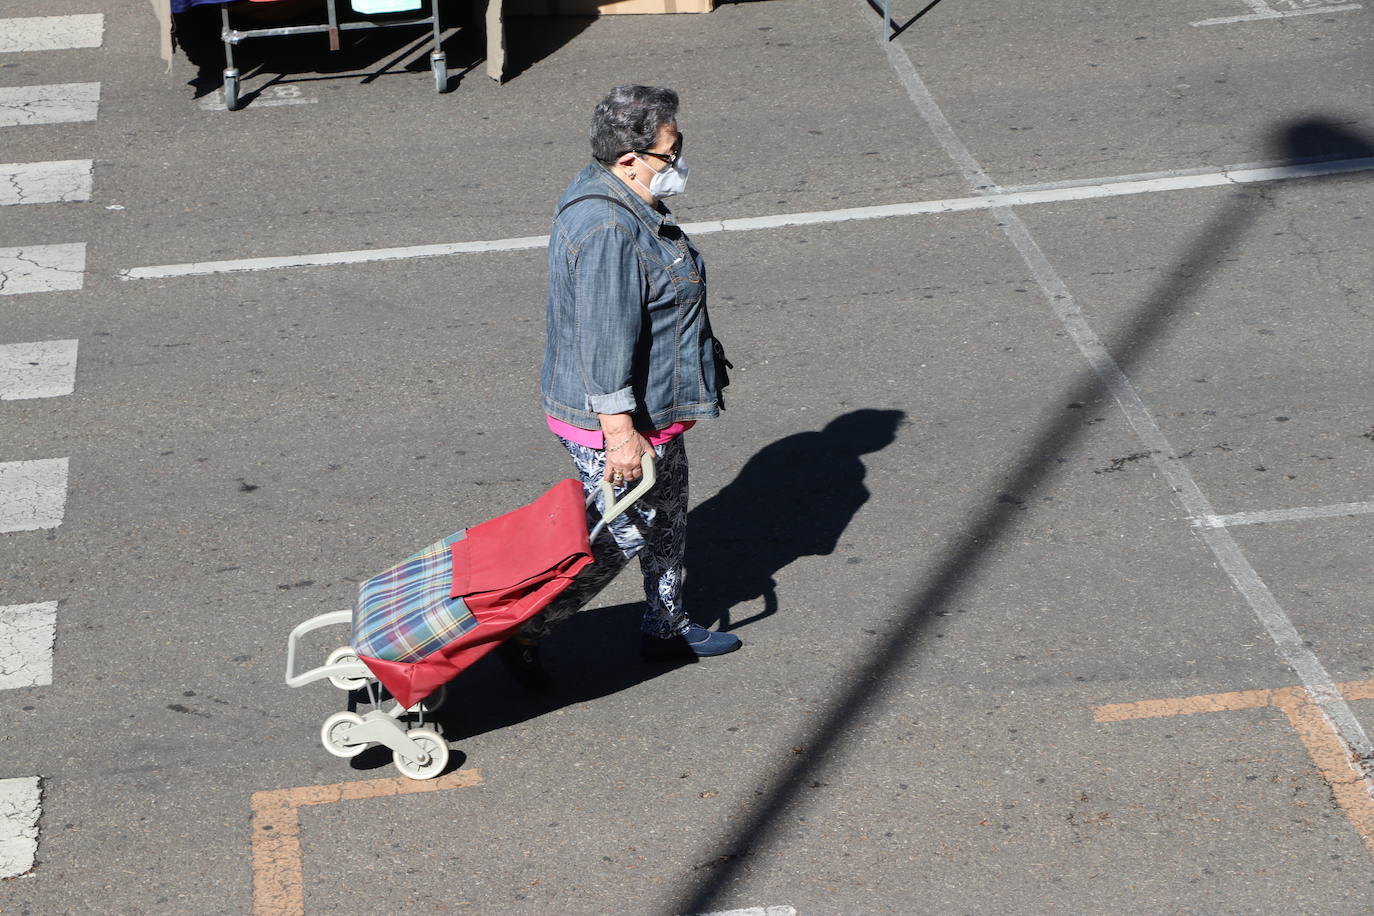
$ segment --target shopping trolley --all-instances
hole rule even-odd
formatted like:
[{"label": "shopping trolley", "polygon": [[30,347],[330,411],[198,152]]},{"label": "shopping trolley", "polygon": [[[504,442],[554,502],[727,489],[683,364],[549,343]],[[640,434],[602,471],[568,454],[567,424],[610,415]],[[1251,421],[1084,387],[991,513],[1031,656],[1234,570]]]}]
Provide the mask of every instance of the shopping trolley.
[{"label": "shopping trolley", "polygon": [[[436,92],[446,92],[448,84],[446,55],[442,48],[442,32],[439,13],[439,0],[350,0],[349,6],[354,13],[363,15],[398,14],[400,18],[367,18],[344,20],[339,15],[338,0],[321,0],[327,21],[300,25],[246,29],[233,28],[230,17],[230,4],[226,1],[221,4],[222,30],[221,37],[224,45],[225,67],[223,73],[225,106],[231,111],[239,109],[241,74],[234,61],[234,48],[244,40],[318,33],[327,33],[330,51],[340,50],[340,33],[346,31],[419,26],[432,28],[432,46],[429,57]],[[428,15],[406,15],[421,10],[426,4],[429,8]],[[276,0],[253,0],[253,2],[270,3]]]},{"label": "shopping trolley", "polygon": [[[428,722],[445,701],[449,681],[514,634],[524,622],[547,607],[593,559],[590,545],[603,528],[637,501],[655,482],[653,454],[645,453],[641,482],[617,499],[610,482],[601,482],[603,512],[589,533],[586,516],[599,491],[585,497],[580,481],[566,478],[530,504],[447,537],[360,584],[354,608],[321,614],[294,627],[287,641],[286,684],[292,688],[326,679],[349,694],[348,709],[326,717],[319,733],[324,748],[336,757],[353,758],[375,743],[390,748],[397,771],[415,780],[440,776],[449,762],[449,747],[438,729]],[[323,665],[296,674],[296,658],[302,637],[323,627],[350,624],[351,642],[330,652]],[[372,708],[359,714],[360,702]]]}]

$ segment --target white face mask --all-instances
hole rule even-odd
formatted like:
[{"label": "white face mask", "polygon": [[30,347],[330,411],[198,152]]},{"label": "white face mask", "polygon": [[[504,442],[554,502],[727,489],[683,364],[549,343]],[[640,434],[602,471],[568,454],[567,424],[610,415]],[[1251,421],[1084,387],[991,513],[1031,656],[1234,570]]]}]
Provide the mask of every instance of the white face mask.
[{"label": "white face mask", "polygon": [[[674,163],[655,173],[647,187],[636,178],[635,181],[643,187],[656,199],[661,199],[683,193],[689,173],[688,167],[683,156],[679,155]],[[637,155],[642,161],[646,161]]]}]

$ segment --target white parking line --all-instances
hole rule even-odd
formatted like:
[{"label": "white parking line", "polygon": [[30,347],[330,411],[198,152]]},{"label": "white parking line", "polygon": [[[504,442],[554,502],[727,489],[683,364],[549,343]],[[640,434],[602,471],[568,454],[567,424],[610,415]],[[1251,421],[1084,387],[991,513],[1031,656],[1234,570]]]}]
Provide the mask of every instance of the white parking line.
[{"label": "white parking line", "polygon": [[338,252],[308,255],[270,257],[211,262],[199,262],[124,269],[119,272],[120,279],[155,279],[223,273],[314,266],[327,266],[393,260],[435,257],[455,254],[521,250],[547,247],[548,236],[536,236],[485,241]]},{"label": "white parking line", "polygon": [[84,283],[84,276],[86,247],[84,243],[27,246],[16,248],[0,248],[0,295],[10,295],[52,291],[81,289]]},{"label": "white parking line", "polygon": [[[1236,183],[1285,178],[1314,177],[1348,171],[1355,172],[1370,170],[1369,161],[1362,159],[1349,160],[1333,159],[1329,156],[1232,164],[1219,167],[1201,167],[1161,170],[1102,178],[1069,179],[1052,182],[1002,186],[994,190],[999,193],[1010,194],[1095,186],[1103,184],[1124,185],[1128,183],[1191,178],[1197,176],[1213,176],[1208,186],[1226,183],[1214,179],[1223,176]],[[1320,170],[1316,172],[1303,171],[1309,168]]]},{"label": "white parking line", "polygon": [[1223,528],[1232,526],[1353,516],[1374,513],[1374,502],[1357,502],[1288,509],[1268,510],[1221,515],[1204,515],[1193,518],[1193,526],[1204,528]]},{"label": "white parking line", "polygon": [[88,201],[92,193],[93,160],[66,160],[45,162],[0,164],[0,206],[9,205]]},{"label": "white parking line", "polygon": [[44,602],[35,604],[0,606],[0,690],[50,685],[52,681],[57,602]]},{"label": "white parking line", "polygon": [[[258,108],[311,104],[318,103],[318,98],[303,95],[300,88],[296,86],[265,86],[259,93],[243,110],[250,110]],[[223,88],[205,96],[199,102],[199,106],[205,111],[227,111]]]},{"label": "white parking line", "polygon": [[101,85],[97,82],[9,87],[0,87],[0,127],[92,121],[97,117]]},{"label": "white parking line", "polygon": [[1190,23],[1196,27],[1209,26],[1251,21],[1276,19],[1315,14],[1357,10],[1362,8],[1360,3],[1323,3],[1318,0],[1318,5],[1286,10],[1278,10],[1261,0],[1247,0],[1247,4],[1254,12],[1248,14],[1213,18]]},{"label": "white parking line", "polygon": [[0,462],[0,533],[53,528],[60,526],[64,516],[68,481],[69,458],[60,458],[9,462]]},{"label": "white parking line", "polygon": [[64,396],[73,393],[78,349],[78,340],[54,340],[48,341],[0,345],[0,400],[15,400]]},{"label": "white parking line", "polygon": [[[1172,489],[1190,518],[1215,515],[1208,500],[1184,464],[1164,457],[1176,454],[1131,382],[1087,320],[1065,284],[1014,209],[1003,207],[995,212],[997,225],[1021,256],[1059,322],[1118,406],[1152,459],[1161,477]],[[1279,656],[1291,667],[1324,717],[1324,723],[1352,760],[1374,759],[1374,745],[1315,653],[1305,643],[1292,622],[1226,529],[1200,529],[1200,536],[1273,641]],[[996,187],[966,146],[958,137],[914,67],[901,44],[885,40],[880,31],[874,34],[919,114],[972,188]],[[1374,789],[1369,773],[1351,772],[1370,789]]]},{"label": "white parking line", "polygon": [[[1088,200],[1100,198],[1362,172],[1374,170],[1374,158],[1254,166],[1230,166],[1202,171],[1175,171],[1062,183],[1025,189],[996,189],[988,194],[963,198],[686,223],[681,228],[694,235],[949,213],[1056,202]],[[446,256],[455,254],[512,251],[546,247],[547,235],[457,243],[162,265],[123,269],[118,273],[121,280],[154,279],[300,267],[340,265]]]},{"label": "white parking line", "polygon": [[793,906],[781,905],[783,906],[754,907],[701,914],[701,916],[796,916],[797,912]]},{"label": "white parking line", "polygon": [[0,879],[12,878],[28,873],[33,867],[38,845],[38,822],[41,811],[41,780],[37,777],[0,779]]},{"label": "white parking line", "polygon": [[73,15],[0,19],[0,52],[20,52],[100,47],[103,40],[104,18],[102,14]]}]

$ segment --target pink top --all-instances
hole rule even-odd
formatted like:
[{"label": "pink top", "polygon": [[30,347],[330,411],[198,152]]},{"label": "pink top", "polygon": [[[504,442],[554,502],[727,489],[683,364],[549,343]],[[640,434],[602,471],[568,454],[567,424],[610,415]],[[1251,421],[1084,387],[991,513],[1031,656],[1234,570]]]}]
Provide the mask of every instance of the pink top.
[{"label": "pink top", "polygon": [[[603,449],[605,446],[603,434],[600,430],[588,430],[577,427],[559,420],[551,416],[547,416],[548,427],[556,436],[593,449]],[[674,423],[662,429],[642,433],[651,445],[660,445],[670,441],[695,425],[695,421],[684,421]]]}]

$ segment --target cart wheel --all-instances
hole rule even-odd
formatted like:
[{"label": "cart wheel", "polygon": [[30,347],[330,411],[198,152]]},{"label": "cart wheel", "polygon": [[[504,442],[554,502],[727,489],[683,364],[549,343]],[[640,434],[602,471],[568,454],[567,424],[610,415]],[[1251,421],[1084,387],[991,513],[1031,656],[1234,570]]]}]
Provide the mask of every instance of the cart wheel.
[{"label": "cart wheel", "polygon": [[447,766],[449,759],[449,747],[435,731],[425,728],[406,731],[406,736],[420,746],[426,755],[421,759],[412,758],[399,751],[393,751],[393,761],[399,772],[410,778],[419,780],[434,778],[441,774]]},{"label": "cart wheel", "polygon": [[334,756],[342,758],[352,758],[363,752],[368,746],[368,742],[354,743],[350,742],[349,734],[353,728],[363,724],[363,718],[355,713],[343,711],[332,715],[325,720],[321,729],[321,741],[325,749]]},{"label": "cart wheel", "polygon": [[[369,679],[364,677],[332,676],[328,679],[336,687],[342,690],[351,691],[365,686]],[[354,650],[347,646],[337,648],[327,657],[326,665],[332,665],[347,662],[358,662],[359,658]]]},{"label": "cart wheel", "polygon": [[238,109],[240,100],[239,94],[240,84],[240,74],[237,68],[226,68],[223,73],[224,79],[224,97],[226,108],[232,111]]},{"label": "cart wheel", "polygon": [[433,51],[430,55],[430,61],[434,79],[436,92],[445,93],[448,87],[448,78],[446,64],[446,54],[442,51]]},{"label": "cart wheel", "polygon": [[427,714],[433,713],[440,709],[446,701],[447,695],[447,685],[441,685],[438,689],[422,700],[408,711],[413,712],[422,711]]}]

